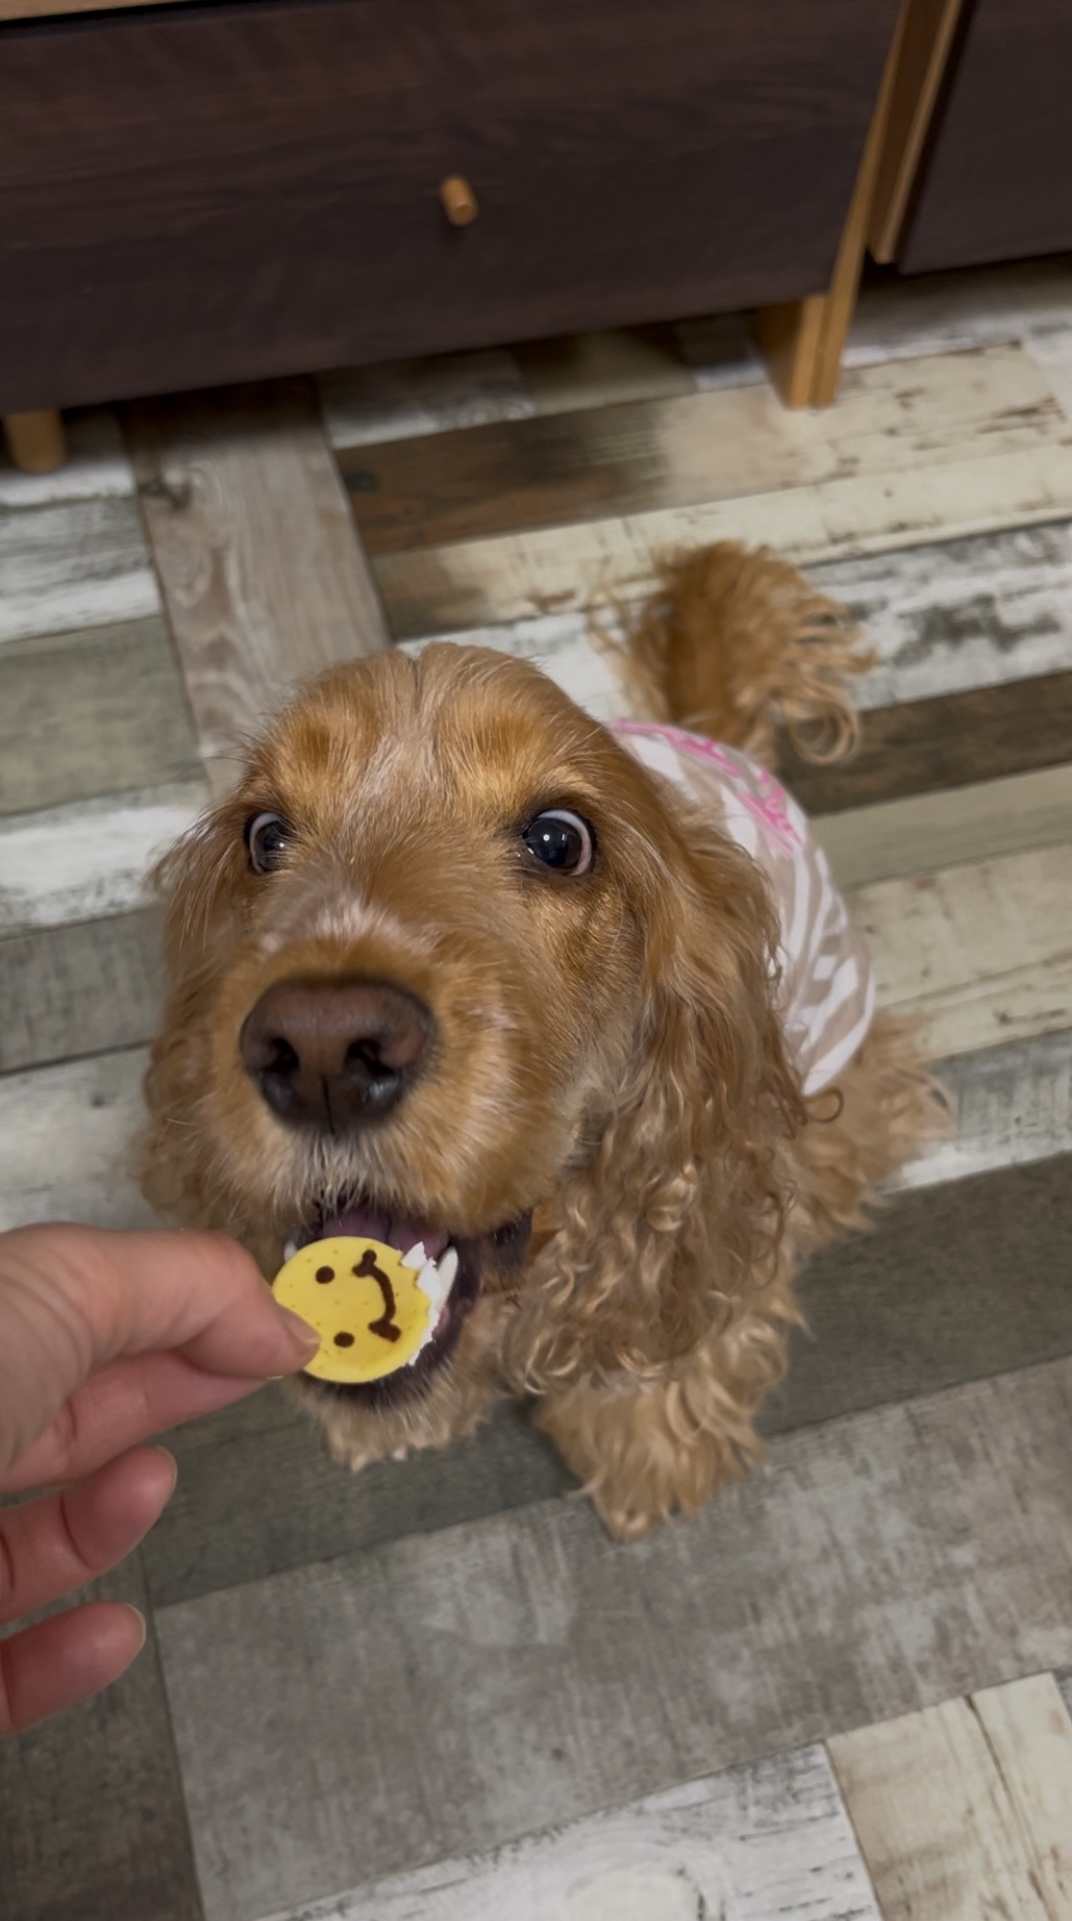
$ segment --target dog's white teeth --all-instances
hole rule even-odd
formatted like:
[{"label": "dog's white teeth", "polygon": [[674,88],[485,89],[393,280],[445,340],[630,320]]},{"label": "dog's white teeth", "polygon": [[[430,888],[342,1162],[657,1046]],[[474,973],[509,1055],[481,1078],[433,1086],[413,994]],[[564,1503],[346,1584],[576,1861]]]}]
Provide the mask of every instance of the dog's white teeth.
[{"label": "dog's white teeth", "polygon": [[453,1246],[448,1246],[440,1258],[438,1265],[439,1278],[443,1288],[444,1298],[453,1286],[458,1273],[459,1259],[457,1249]]},{"label": "dog's white teeth", "polygon": [[287,1261],[291,1260],[298,1251],[298,1245],[296,1237],[289,1237],[284,1244],[284,1259]]},{"label": "dog's white teeth", "polygon": [[423,1241],[419,1241],[406,1253],[402,1255],[402,1264],[406,1266],[419,1271],[426,1265],[427,1257]]},{"label": "dog's white teeth", "polygon": [[440,1270],[434,1261],[428,1260],[418,1276],[417,1284],[428,1300],[436,1307],[441,1305],[445,1296]]}]

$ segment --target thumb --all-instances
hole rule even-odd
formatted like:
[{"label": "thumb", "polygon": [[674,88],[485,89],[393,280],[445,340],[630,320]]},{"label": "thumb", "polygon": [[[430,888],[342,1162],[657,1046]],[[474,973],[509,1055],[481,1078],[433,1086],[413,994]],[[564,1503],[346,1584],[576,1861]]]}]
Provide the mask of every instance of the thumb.
[{"label": "thumb", "polygon": [[250,1256],[224,1236],[170,1232],[121,1234],[64,1225],[21,1229],[0,1235],[0,1473],[46,1428],[69,1395],[95,1369],[118,1356],[175,1349],[208,1373],[254,1379],[295,1372],[309,1360],[317,1338],[304,1322],[278,1306]]}]

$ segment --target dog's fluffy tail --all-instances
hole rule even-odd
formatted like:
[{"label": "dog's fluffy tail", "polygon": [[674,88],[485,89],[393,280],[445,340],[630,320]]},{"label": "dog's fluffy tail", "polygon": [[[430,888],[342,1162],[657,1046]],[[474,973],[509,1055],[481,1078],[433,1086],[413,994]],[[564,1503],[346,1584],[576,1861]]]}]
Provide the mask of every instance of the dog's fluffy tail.
[{"label": "dog's fluffy tail", "polygon": [[764,549],[751,550],[730,541],[665,554],[657,564],[658,588],[645,604],[621,616],[636,695],[652,715],[738,747],[770,766],[777,764],[777,732],[785,730],[798,752],[811,760],[830,761],[850,752],[859,734],[856,709],[844,681],[873,665],[846,610],[813,588],[799,572]]}]

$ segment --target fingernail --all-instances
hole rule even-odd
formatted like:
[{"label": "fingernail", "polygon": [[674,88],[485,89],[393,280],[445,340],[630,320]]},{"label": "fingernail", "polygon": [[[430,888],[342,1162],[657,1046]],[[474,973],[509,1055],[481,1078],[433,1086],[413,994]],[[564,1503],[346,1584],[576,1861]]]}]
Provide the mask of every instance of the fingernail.
[{"label": "fingernail", "polygon": [[173,1454],[164,1446],[157,1444],[151,1449],[164,1459],[168,1464],[171,1476],[171,1484],[166,1499],[170,1500],[175,1490],[178,1478],[178,1464]]},{"label": "fingernail", "polygon": [[146,1618],[140,1609],[128,1603],[122,1603],[129,1613],[134,1616],[138,1623],[140,1631],[140,1641],[136,1653],[140,1653],[144,1648],[147,1638],[148,1630]]},{"label": "fingernail", "polygon": [[304,1354],[311,1355],[320,1347],[320,1336],[310,1324],[287,1308],[281,1308],[280,1312],[296,1341]]}]

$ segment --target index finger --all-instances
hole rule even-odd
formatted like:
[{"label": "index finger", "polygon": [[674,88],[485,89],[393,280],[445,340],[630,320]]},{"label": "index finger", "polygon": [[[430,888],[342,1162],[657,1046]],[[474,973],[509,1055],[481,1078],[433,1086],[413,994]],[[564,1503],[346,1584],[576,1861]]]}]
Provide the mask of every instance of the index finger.
[{"label": "index finger", "polygon": [[315,1338],[311,1329],[279,1307],[248,1253],[223,1236],[172,1232],[124,1234],[65,1226],[24,1228],[0,1236],[0,1301],[4,1337],[0,1345],[0,1473],[46,1429],[67,1398],[92,1371],[119,1356],[174,1349],[209,1373],[257,1380],[298,1370],[309,1358]]},{"label": "index finger", "polygon": [[186,1422],[220,1410],[260,1390],[261,1381],[210,1374],[177,1352],[156,1352],[141,1356],[121,1356],[98,1370],[66,1399],[57,1415],[7,1473],[0,1472],[0,1496],[81,1478],[131,1447]]}]

